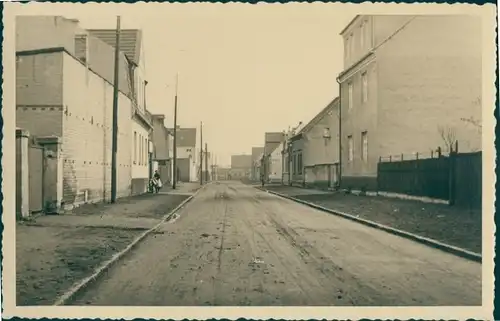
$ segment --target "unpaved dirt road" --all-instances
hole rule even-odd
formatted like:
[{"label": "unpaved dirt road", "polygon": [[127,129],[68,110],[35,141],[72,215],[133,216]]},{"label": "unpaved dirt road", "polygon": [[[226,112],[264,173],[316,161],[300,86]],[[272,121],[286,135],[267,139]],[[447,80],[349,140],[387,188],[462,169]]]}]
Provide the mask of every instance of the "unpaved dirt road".
[{"label": "unpaved dirt road", "polygon": [[481,265],[369,227],[292,202],[239,183],[222,183],[208,185],[195,199],[179,212],[178,218],[163,225],[159,231],[163,233],[149,237],[104,276],[78,297],[73,305],[99,305],[172,306],[217,305],[232,306],[313,305],[350,306],[481,305]]}]

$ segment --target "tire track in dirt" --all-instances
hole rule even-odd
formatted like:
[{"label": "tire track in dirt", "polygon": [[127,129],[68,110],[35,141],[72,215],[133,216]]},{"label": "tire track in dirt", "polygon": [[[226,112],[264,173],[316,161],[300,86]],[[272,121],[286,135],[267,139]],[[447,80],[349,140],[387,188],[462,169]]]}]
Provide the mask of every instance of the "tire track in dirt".
[{"label": "tire track in dirt", "polygon": [[[327,258],[328,257],[310,243],[294,229],[280,219],[276,213],[287,215],[280,211],[277,205],[273,206],[267,206],[261,202],[262,198],[256,197],[258,207],[262,209],[262,213],[266,215],[276,232],[283,237],[290,246],[295,249],[298,255],[311,274],[315,275],[324,291],[328,293],[336,293],[336,303],[340,305],[371,305],[375,303],[369,298],[376,298],[380,295],[374,288],[366,286],[358,278],[344,270],[343,268]],[[357,301],[356,297],[363,298]],[[390,304],[391,300],[390,298],[387,303]],[[376,304],[380,301],[379,297]]]}]

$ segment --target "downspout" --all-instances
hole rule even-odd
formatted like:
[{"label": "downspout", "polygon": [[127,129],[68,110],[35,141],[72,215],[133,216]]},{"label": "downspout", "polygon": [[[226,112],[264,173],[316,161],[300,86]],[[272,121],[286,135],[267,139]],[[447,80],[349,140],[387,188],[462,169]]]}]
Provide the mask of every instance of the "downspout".
[{"label": "downspout", "polygon": [[341,83],[338,76],[337,76],[336,80],[339,85],[339,114],[338,112],[339,126],[338,151],[339,158],[338,159],[338,186],[340,189],[342,177],[342,125],[342,92]]}]

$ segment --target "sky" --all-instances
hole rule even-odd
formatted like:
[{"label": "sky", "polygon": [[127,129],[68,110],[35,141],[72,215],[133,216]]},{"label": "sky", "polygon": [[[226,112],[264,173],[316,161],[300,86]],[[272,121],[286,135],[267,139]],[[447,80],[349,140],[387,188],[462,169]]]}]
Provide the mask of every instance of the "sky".
[{"label": "sky", "polygon": [[[166,126],[173,126],[173,116],[175,76],[179,72],[178,124],[182,127],[198,127],[203,120],[203,136],[209,150],[215,154],[219,165],[230,165],[230,157],[234,154],[251,154],[251,147],[263,147],[265,131],[283,131],[290,126],[294,127],[301,121],[306,123],[338,95],[337,75],[343,70],[343,42],[339,33],[356,14],[350,5],[316,3],[312,4],[224,4],[197,3],[181,4],[159,3],[139,4],[122,4],[92,4],[52,4],[45,13],[79,19],[81,28],[116,28],[116,15],[121,15],[122,28],[142,29],[146,68],[148,109],[155,114],[166,114]],[[37,10],[37,14],[44,14],[43,10]]]}]

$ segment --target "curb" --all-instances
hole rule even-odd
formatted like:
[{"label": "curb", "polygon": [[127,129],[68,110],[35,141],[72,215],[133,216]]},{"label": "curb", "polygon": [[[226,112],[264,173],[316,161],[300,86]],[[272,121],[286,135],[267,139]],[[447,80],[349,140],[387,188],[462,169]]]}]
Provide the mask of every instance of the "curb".
[{"label": "curb", "polygon": [[260,190],[283,198],[288,199],[307,206],[354,221],[401,237],[412,240],[417,242],[443,251],[472,261],[482,263],[482,255],[465,249],[443,243],[436,240],[424,237],[397,229],[378,223],[368,220],[362,219],[350,214],[334,210],[289,196],[279,193],[257,187]]},{"label": "curb", "polygon": [[117,253],[110,259],[97,268],[91,276],[87,277],[73,285],[70,289],[57,299],[53,306],[59,306],[68,304],[72,300],[73,300],[78,293],[85,289],[122,258],[147,236],[154,231],[161,225],[167,221],[178,211],[194,198],[203,188],[203,187],[199,188],[190,196],[175,208],[167,214],[163,216],[159,223],[146,231],[139,236],[123,250]]}]

